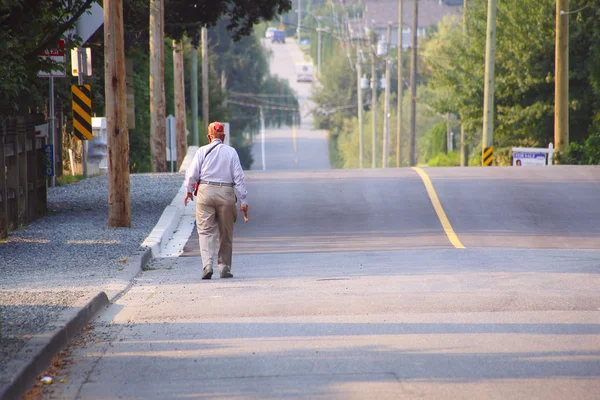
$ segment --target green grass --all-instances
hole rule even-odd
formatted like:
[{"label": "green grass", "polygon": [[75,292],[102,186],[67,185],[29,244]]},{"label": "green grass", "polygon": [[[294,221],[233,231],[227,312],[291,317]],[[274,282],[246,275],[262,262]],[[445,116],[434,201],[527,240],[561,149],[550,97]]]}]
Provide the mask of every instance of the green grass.
[{"label": "green grass", "polygon": [[82,175],[64,175],[62,176],[57,178],[57,186],[63,186],[83,180],[86,178]]}]

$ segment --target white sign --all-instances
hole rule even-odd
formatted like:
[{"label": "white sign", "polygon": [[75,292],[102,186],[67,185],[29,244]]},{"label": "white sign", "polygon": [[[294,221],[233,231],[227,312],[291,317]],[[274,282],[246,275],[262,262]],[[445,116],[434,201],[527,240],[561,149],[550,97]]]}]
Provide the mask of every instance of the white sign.
[{"label": "white sign", "polygon": [[91,6],[87,11],[82,14],[76,22],[76,30],[77,34],[82,40],[82,45],[89,40],[89,39],[98,29],[104,22],[104,11],[102,7],[97,3],[93,2]]},{"label": "white sign", "polygon": [[63,67],[62,71],[59,69],[53,70],[48,72],[44,71],[39,71],[37,75],[39,77],[66,77],[66,72],[64,68],[65,64],[65,60],[64,47],[65,41],[61,39],[56,49],[49,49],[45,50],[43,54],[39,54],[40,59],[44,59],[53,63],[54,64],[58,64]]},{"label": "white sign", "polygon": [[553,145],[551,142],[548,148],[512,148],[513,156],[513,166],[540,166],[551,165],[554,151]]},{"label": "white sign", "polygon": [[[84,76],[92,76],[91,48],[85,48],[85,52],[82,52],[83,59],[82,62],[82,72]],[[79,54],[79,48],[71,49],[71,66],[72,72],[71,70],[73,76],[79,76],[79,59],[78,61]]]}]

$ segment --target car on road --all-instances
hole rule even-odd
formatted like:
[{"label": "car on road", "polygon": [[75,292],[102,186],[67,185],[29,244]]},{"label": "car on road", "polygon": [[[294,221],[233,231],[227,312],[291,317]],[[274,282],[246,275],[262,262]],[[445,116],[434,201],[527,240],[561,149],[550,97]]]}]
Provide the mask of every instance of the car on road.
[{"label": "car on road", "polygon": [[285,31],[281,30],[276,30],[273,32],[272,43],[285,43]]},{"label": "car on road", "polygon": [[266,39],[272,39],[273,37],[274,31],[278,30],[277,29],[273,27],[268,27],[266,31],[265,36]]}]

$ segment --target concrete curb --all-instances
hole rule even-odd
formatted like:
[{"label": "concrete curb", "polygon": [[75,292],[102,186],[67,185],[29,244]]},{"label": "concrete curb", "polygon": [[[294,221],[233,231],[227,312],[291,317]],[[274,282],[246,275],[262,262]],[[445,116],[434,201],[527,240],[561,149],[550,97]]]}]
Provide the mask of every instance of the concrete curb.
[{"label": "concrete curb", "polygon": [[[170,205],[165,208],[158,222],[142,244],[138,253],[131,256],[131,260],[125,264],[123,275],[114,283],[108,285],[94,296],[74,305],[62,313],[57,320],[50,324],[47,331],[39,335],[35,335],[7,366],[7,371],[14,371],[13,375],[0,381],[0,400],[18,400],[30,389],[35,382],[38,375],[47,369],[55,355],[65,348],[89,321],[93,319],[100,310],[116,300],[131,287],[133,280],[147,263],[159,256],[172,236],[180,221],[183,214],[183,197],[186,191],[183,183],[177,194]],[[180,172],[184,172],[198,147],[190,147],[181,168]]]},{"label": "concrete curb", "polygon": [[[182,183],[181,187],[169,206],[165,208],[157,224],[142,244],[142,246],[151,249],[153,258],[159,257],[165,250],[168,242],[175,232],[184,213],[184,209],[183,200],[186,193],[186,189]],[[199,146],[190,146],[179,171],[185,173],[194,155]]]},{"label": "concrete curb", "polygon": [[55,355],[65,347],[95,315],[101,308],[109,304],[109,300],[105,292],[99,292],[81,308],[74,307],[65,311],[53,325],[55,328],[49,332],[33,337],[28,343],[17,355],[16,359],[9,362],[6,369],[16,371],[8,384],[0,388],[0,400],[18,399],[29,390],[35,382],[37,376],[47,368]]}]

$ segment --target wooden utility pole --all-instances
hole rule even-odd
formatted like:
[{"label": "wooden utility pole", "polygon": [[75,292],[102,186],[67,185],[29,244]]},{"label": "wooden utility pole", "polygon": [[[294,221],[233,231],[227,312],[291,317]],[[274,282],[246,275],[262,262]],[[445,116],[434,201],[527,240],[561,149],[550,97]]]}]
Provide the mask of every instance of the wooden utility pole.
[{"label": "wooden utility pole", "polygon": [[359,136],[359,168],[363,169],[364,165],[364,138],[363,115],[362,82],[362,63],[361,56],[360,41],[357,45],[357,60],[356,64],[357,80],[357,90],[358,112]]},{"label": "wooden utility pole", "polygon": [[483,131],[482,146],[482,166],[491,166],[493,162],[493,127],[494,105],[494,79],[496,31],[496,13],[497,5],[496,0],[488,0],[486,47],[484,93]]},{"label": "wooden utility pole", "polygon": [[173,44],[174,81],[175,114],[176,120],[176,138],[177,160],[177,169],[181,166],[187,152],[186,117],[184,86],[184,68],[183,45],[182,41],[175,41],[174,39]]},{"label": "wooden utility pole", "polygon": [[[376,121],[377,113],[377,88],[376,65],[376,49],[372,49],[371,54],[371,73],[372,77],[371,81],[372,101],[371,109],[372,123],[372,168],[376,168],[376,143],[377,137],[376,133],[377,127]],[[376,38],[373,38],[374,46],[376,46]]]},{"label": "wooden utility pole", "polygon": [[[468,166],[468,154],[466,142],[466,130],[464,122],[464,115],[461,114],[461,118],[460,147],[460,166],[463,167]],[[463,30],[464,40],[467,41],[468,37],[467,35],[468,33],[467,29],[468,13],[469,0],[463,0]]]},{"label": "wooden utility pole", "polygon": [[555,148],[558,155],[564,154],[568,147],[569,143],[569,112],[568,108],[569,96],[569,64],[568,60],[569,48],[569,42],[568,38],[569,32],[568,16],[569,4],[569,0],[556,0],[556,27],[555,50],[555,104],[554,127],[554,134]]},{"label": "wooden utility pole", "polygon": [[383,134],[382,157],[382,168],[387,168],[388,166],[389,151],[390,121],[389,122],[390,114],[390,62],[391,64],[390,55],[391,29],[391,23],[388,23],[387,29],[386,38],[385,78],[384,113],[383,117],[384,119]]},{"label": "wooden utility pole", "polygon": [[202,95],[203,104],[202,119],[204,122],[205,127],[210,123],[209,116],[209,77],[208,54],[208,39],[207,28],[203,27],[201,31],[202,61],[202,90],[203,96]]},{"label": "wooden utility pole", "polygon": [[166,149],[166,110],[164,76],[164,64],[165,60],[164,43],[164,5],[163,0],[150,0],[150,11],[149,28],[150,75],[149,79],[150,89],[150,133],[151,163],[153,172],[167,172]]},{"label": "wooden utility pole", "polygon": [[398,14],[398,58],[397,62],[398,76],[398,87],[397,118],[396,163],[396,167],[399,168],[402,166],[401,143],[402,134],[402,117],[403,83],[402,79],[403,75],[402,64],[403,40],[403,0],[398,0],[398,5],[399,9]]},{"label": "wooden utility pole", "polygon": [[104,45],[105,67],[105,95],[108,148],[108,227],[131,227],[129,160],[129,138],[127,124],[126,77],[124,45],[123,0],[104,0]]},{"label": "wooden utility pole", "polygon": [[414,166],[416,163],[415,151],[416,143],[416,98],[417,94],[416,87],[417,61],[417,57],[418,53],[417,49],[418,43],[417,35],[418,27],[418,0],[413,0],[413,9],[412,34],[412,52],[410,78],[410,125],[409,148],[409,166]]},{"label": "wooden utility pole", "polygon": [[198,48],[193,46],[192,50],[191,65],[191,95],[190,93],[191,101],[192,133],[192,143],[195,147],[199,145],[198,115]]}]

